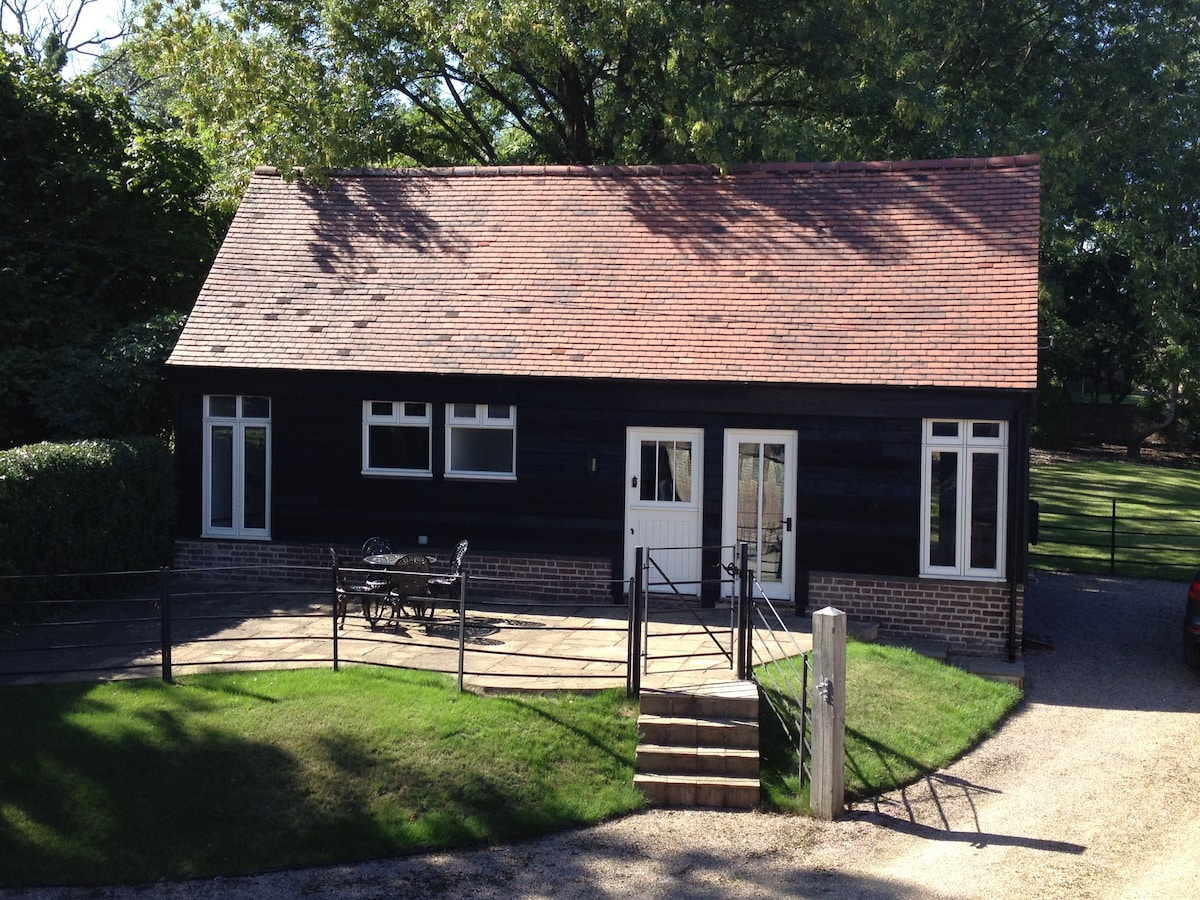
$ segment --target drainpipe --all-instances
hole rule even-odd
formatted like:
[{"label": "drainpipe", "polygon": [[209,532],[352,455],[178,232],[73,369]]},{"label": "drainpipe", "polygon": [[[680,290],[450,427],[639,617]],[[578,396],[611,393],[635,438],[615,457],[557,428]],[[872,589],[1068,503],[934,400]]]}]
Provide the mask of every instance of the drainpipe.
[{"label": "drainpipe", "polygon": [[[1010,443],[1009,514],[1007,558],[1008,616],[1008,631],[1006,645],[1008,662],[1016,662],[1018,645],[1017,624],[1018,561],[1028,559],[1027,554],[1021,550],[1020,541],[1027,535],[1021,517],[1027,515],[1028,475],[1028,453],[1030,445],[1030,408],[1026,406],[1018,410],[1015,417],[1015,428]],[[1010,452],[1018,450],[1025,452]]]}]

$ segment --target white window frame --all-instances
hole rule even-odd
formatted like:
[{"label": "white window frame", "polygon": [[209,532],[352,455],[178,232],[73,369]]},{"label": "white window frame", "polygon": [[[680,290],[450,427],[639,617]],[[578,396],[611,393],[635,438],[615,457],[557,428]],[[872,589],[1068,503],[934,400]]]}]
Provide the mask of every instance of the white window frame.
[{"label": "white window frame", "polygon": [[[923,420],[922,445],[921,543],[920,573],[922,577],[954,578],[978,580],[1003,580],[1005,576],[1007,533],[1008,422],[996,420],[938,418]],[[972,516],[972,482],[975,459],[982,455],[996,456],[997,460],[997,491],[995,567],[973,568],[970,563]],[[955,544],[955,565],[933,565],[930,561],[932,526],[930,511],[933,498],[933,454],[943,451],[957,452]],[[957,435],[934,435],[935,425],[957,425]],[[976,425],[998,426],[996,436],[974,435]]]},{"label": "white window frame", "polygon": [[[203,537],[233,537],[245,539],[269,540],[271,535],[272,471],[271,398],[259,395],[214,394],[203,396],[203,429],[202,526],[201,533]],[[215,428],[229,428],[232,432],[232,524],[228,526],[212,525],[213,458],[212,436]],[[245,526],[246,433],[248,429],[263,429],[265,446],[264,525],[260,528]],[[235,397],[235,413],[231,417],[212,413],[213,399]],[[264,417],[246,415],[244,402],[249,398],[268,401],[268,414]]]},{"label": "white window frame", "polygon": [[[445,404],[445,474],[447,478],[511,481],[516,479],[516,437],[517,415],[516,407],[512,405],[460,402]],[[510,465],[508,471],[489,471],[454,468],[453,459],[456,431],[465,431],[492,430],[509,432],[511,441]],[[462,407],[472,407],[472,415],[458,414]],[[493,410],[507,409],[507,416],[493,415]]]},{"label": "white window frame", "polygon": [[[363,400],[362,431],[362,474],[397,477],[432,477],[432,403],[417,401]],[[421,468],[383,467],[370,465],[370,436],[372,427],[391,427],[424,428],[427,439],[427,449],[425,465]],[[376,412],[373,407],[381,404],[388,404],[391,411],[387,414]],[[419,415],[409,412],[409,407],[421,406],[425,412]]]}]

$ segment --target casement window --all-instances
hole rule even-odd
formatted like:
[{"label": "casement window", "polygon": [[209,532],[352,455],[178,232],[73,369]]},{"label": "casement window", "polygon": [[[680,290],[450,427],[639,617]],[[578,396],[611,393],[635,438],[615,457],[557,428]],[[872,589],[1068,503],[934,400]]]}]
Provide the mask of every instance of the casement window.
[{"label": "casement window", "polygon": [[204,398],[203,439],[203,535],[207,537],[232,537],[266,539],[270,538],[271,456],[271,399],[259,396],[209,395]]},{"label": "casement window", "polygon": [[1000,421],[932,419],[924,421],[923,438],[921,576],[999,579],[1004,578],[1007,462],[1007,423]]},{"label": "casement window", "polygon": [[453,477],[504,479],[515,479],[516,411],[514,406],[482,403],[451,403],[446,405],[446,475]]},{"label": "casement window", "polygon": [[362,439],[362,474],[431,477],[431,404],[422,402],[390,401],[364,401],[363,406]]}]

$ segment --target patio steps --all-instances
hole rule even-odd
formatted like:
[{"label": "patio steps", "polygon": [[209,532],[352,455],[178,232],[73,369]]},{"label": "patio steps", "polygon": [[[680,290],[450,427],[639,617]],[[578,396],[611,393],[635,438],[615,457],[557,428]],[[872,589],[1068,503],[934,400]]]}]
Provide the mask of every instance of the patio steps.
[{"label": "patio steps", "polygon": [[642,691],[635,784],[653,804],[671,807],[703,807],[737,809],[753,809],[759,804],[758,695],[754,682],[724,682],[690,687]]}]

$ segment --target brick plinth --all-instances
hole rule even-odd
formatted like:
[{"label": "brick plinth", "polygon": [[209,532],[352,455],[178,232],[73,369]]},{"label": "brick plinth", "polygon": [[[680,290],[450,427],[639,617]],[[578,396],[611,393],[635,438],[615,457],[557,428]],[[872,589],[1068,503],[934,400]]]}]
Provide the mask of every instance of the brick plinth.
[{"label": "brick plinth", "polygon": [[[468,551],[465,563],[472,595],[538,603],[604,604],[613,602],[612,562],[608,559],[485,554]],[[182,577],[195,581],[231,581],[251,587],[324,585],[329,581],[330,558],[328,545],[297,544],[212,539],[175,541],[174,567]],[[398,548],[398,552],[429,553],[444,562],[433,569],[442,572],[453,554],[453,548]],[[336,546],[343,567],[359,565],[360,547]]]},{"label": "brick plinth", "polygon": [[[809,608],[813,611],[830,605],[845,612],[852,618],[877,622],[884,638],[939,641],[948,644],[949,653],[966,656],[997,657],[1006,654],[1009,631],[1009,587],[1006,583],[851,576],[834,573],[812,572],[809,581]],[[1023,620],[1024,585],[1018,585],[1016,595],[1016,650],[1019,655]]]}]

